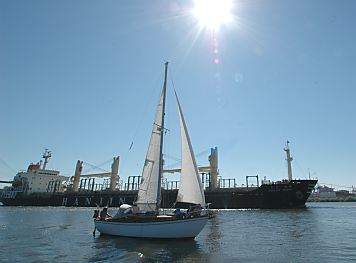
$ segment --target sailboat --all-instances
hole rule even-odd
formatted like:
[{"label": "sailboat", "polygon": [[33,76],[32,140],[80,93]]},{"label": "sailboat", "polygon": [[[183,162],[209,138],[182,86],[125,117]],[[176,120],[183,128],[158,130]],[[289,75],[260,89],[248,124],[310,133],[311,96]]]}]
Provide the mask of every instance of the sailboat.
[{"label": "sailboat", "polygon": [[[151,137],[144,165],[139,189],[137,198],[133,205],[124,204],[120,206],[118,213],[113,217],[107,219],[98,217],[94,219],[94,223],[97,230],[102,234],[120,236],[146,238],[195,238],[202,230],[207,222],[208,218],[205,208],[205,197],[191,143],[180,103],[177,94],[175,93],[178,108],[180,124],[182,161],[180,185],[178,192],[175,208],[175,214],[163,214],[160,212],[161,198],[161,181],[163,169],[163,155],[162,151],[163,147],[165,107],[166,95],[167,77],[168,61],[165,66],[163,87],[157,108],[152,130]],[[181,212],[179,208],[190,208],[185,212]]]}]

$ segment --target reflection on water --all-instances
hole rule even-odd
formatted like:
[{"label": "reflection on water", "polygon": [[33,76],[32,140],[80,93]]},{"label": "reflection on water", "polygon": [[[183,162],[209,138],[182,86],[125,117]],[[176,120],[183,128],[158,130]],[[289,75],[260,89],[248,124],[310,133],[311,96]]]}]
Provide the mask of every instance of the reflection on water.
[{"label": "reflection on water", "polygon": [[[167,262],[177,261],[184,262],[191,262],[204,256],[197,241],[192,239],[178,240],[163,240],[141,239],[120,237],[104,236],[100,236],[95,239],[95,246],[97,254],[90,259],[90,261],[97,261],[104,260],[108,258],[114,258],[118,260],[123,260],[134,261],[141,260],[145,262],[156,262],[157,260]],[[108,252],[107,248],[110,248]]]},{"label": "reflection on water", "polygon": [[356,203],[314,203],[308,205],[308,209],[288,210],[220,210],[212,211],[212,215],[203,231],[193,240],[155,240],[105,236],[93,237],[92,208],[10,207],[0,207],[0,262],[144,262],[356,262],[355,242],[356,230],[354,223],[356,215]]},{"label": "reflection on water", "polygon": [[207,237],[208,241],[207,243],[209,246],[209,251],[213,252],[217,252],[221,250],[221,248],[219,240],[221,239],[220,226],[220,219],[218,211],[211,211],[211,216],[208,222],[208,224],[206,228],[208,233]]}]

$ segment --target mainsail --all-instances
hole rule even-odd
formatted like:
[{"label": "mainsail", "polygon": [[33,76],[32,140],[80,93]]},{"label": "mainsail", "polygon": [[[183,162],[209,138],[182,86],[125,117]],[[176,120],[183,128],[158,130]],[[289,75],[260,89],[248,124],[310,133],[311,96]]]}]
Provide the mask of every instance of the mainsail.
[{"label": "mainsail", "polygon": [[199,174],[189,136],[185,122],[182,110],[179,102],[177,94],[175,93],[179,111],[180,122],[182,162],[180,184],[179,191],[178,189],[177,203],[195,204],[199,204],[203,207],[205,207],[205,198]]},{"label": "mainsail", "polygon": [[141,181],[138,193],[137,201],[135,202],[141,211],[158,211],[161,202],[160,195],[161,188],[162,158],[163,133],[164,131],[164,118],[165,104],[166,90],[167,70],[168,62],[165,65],[165,75],[163,87],[159,102],[157,108],[155,120],[153,124],[152,132],[150,141],[144,165],[142,174]]}]

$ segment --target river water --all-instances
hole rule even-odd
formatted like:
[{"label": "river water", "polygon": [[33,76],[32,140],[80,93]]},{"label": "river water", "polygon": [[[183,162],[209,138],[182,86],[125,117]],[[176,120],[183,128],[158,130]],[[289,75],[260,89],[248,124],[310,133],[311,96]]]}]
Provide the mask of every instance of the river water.
[{"label": "river water", "polygon": [[196,238],[190,241],[165,241],[143,240],[131,238],[100,236],[93,237],[93,224],[92,220],[93,208],[35,207],[6,207],[0,206],[0,262],[157,262],[356,262],[356,203],[307,203],[307,209],[289,210],[222,210],[214,211],[214,216]]}]

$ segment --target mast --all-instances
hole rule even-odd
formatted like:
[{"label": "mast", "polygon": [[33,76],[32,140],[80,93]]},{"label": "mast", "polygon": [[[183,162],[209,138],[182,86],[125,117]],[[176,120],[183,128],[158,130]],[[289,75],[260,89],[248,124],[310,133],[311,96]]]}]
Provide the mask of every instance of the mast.
[{"label": "mast", "polygon": [[43,169],[44,171],[48,162],[48,160],[51,156],[51,151],[48,151],[48,149],[45,149],[45,151],[43,155],[44,161],[45,159],[43,166],[42,170]]},{"label": "mast", "polygon": [[286,146],[284,149],[285,152],[286,150],[287,159],[286,157],[288,168],[288,180],[291,181],[292,179],[292,170],[291,163],[293,159],[290,154],[289,142],[287,139]]},{"label": "mast", "polygon": [[151,137],[149,143],[145,160],[143,167],[142,175],[140,185],[137,196],[137,199],[135,203],[141,211],[152,212],[157,213],[160,207],[161,195],[161,177],[163,165],[163,159],[162,155],[163,149],[164,121],[167,78],[167,71],[168,63],[165,63],[165,77],[159,101],[156,109],[156,113],[152,127]]},{"label": "mast", "polygon": [[167,76],[168,66],[168,62],[165,62],[165,71],[164,75],[163,92],[163,108],[161,126],[160,134],[161,132],[160,141],[160,148],[159,155],[160,153],[159,162],[159,173],[158,180],[157,197],[156,209],[157,213],[159,209],[160,208],[161,198],[161,183],[163,167],[163,146],[164,126],[165,106],[166,94]]}]

